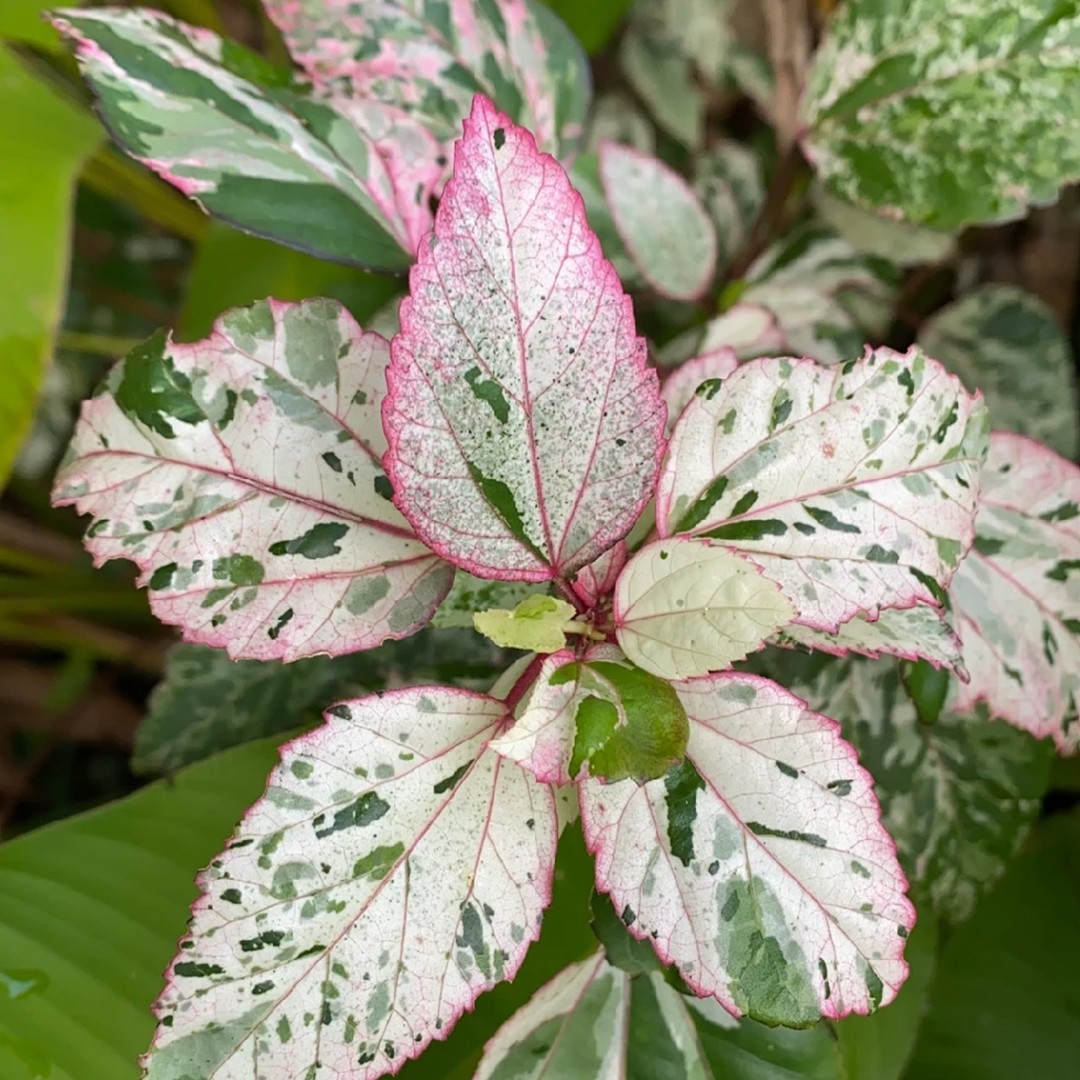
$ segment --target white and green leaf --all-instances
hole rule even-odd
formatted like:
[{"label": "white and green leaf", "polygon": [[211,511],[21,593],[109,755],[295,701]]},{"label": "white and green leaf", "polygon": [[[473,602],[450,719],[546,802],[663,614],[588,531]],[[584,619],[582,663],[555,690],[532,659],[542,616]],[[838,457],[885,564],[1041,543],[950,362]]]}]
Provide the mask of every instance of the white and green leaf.
[{"label": "white and green leaf", "polygon": [[232,657],[291,659],[321,653],[352,652],[409,635],[427,622],[450,586],[453,570],[418,541],[392,503],[381,460],[385,444],[379,417],[389,345],[378,335],[364,331],[333,301],[316,300],[294,305],[267,301],[223,315],[209,339],[185,346],[158,333],[113,370],[105,392],[85,404],[68,459],[58,475],[54,498],[93,516],[85,543],[98,562],[124,557],[136,563],[157,617],[183,629],[186,639],[227,649]]},{"label": "white and green leaf", "polygon": [[772,1024],[807,1026],[822,1016],[865,1014],[891,1001],[906,975],[902,947],[915,918],[893,844],[880,821],[871,781],[834,722],[807,710],[802,702],[772,682],[747,675],[725,674],[674,684],[691,723],[687,759],[663,778],[644,784],[581,784],[582,817],[587,844],[597,857],[597,887],[608,894],[632,935],[647,940],[697,994],[714,996],[734,1015],[745,1015]]},{"label": "white and green leaf", "polygon": [[903,354],[880,348],[839,367],[826,368],[807,360],[761,359],[743,364],[724,381],[703,384],[676,424],[657,492],[657,520],[660,536],[689,535],[726,545],[754,562],[796,607],[795,623],[830,633],[861,612],[873,620],[883,608],[940,605],[944,590],[971,541],[979,474],[986,447],[986,409],[943,369],[916,349]]},{"label": "white and green leaf", "polygon": [[323,727],[287,746],[263,796],[200,881],[203,891],[156,1008],[160,1027],[146,1062],[148,1080],[214,1073],[253,1080],[266,1076],[271,1060],[276,1074],[300,1076],[322,1069],[359,1080],[374,1080],[421,1053],[433,1039],[443,1038],[481,992],[516,973],[549,900],[556,839],[554,795],[517,767],[484,747],[507,718],[504,704],[482,694],[423,686],[333,706]]}]

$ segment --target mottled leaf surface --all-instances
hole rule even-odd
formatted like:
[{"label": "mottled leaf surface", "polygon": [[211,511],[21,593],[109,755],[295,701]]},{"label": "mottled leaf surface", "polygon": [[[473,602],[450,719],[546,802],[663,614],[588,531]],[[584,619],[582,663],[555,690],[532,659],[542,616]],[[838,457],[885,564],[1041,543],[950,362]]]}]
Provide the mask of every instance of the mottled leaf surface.
[{"label": "mottled leaf surface", "polygon": [[518,706],[515,725],[491,743],[494,750],[526,768],[544,783],[566,784],[588,775],[610,782],[631,777],[639,780],[656,778],[683,759],[688,733],[686,714],[670,684],[631,665],[617,648],[602,644],[588,650],[581,658],[568,649],[546,658],[526,699]]},{"label": "mottled leaf surface", "polygon": [[720,346],[715,350],[687,360],[672,371],[664,380],[661,387],[661,394],[667,406],[669,434],[684,409],[691,401],[700,385],[710,380],[721,380],[731,374],[738,365],[738,358],[734,350],[727,346]]},{"label": "mottled leaf surface", "polygon": [[434,234],[423,245],[410,276],[411,295],[401,305],[402,332],[394,340],[383,419],[391,441],[386,463],[398,504],[425,542],[454,563],[481,577],[538,581],[571,574],[592,561],[628,531],[651,494],[663,445],[664,405],[634,326],[631,304],[587,224],[582,205],[558,162],[537,150],[531,135],[478,97],[455,153],[455,171],[439,207]]},{"label": "mottled leaf surface", "polygon": [[1063,752],[1080,748],[1077,702],[1080,695],[1080,469],[1037,443],[1018,435],[995,431],[983,475],[974,546],[954,579],[951,594],[971,682],[956,687],[955,707],[963,712],[984,701],[990,712],[1040,737],[1051,736]]},{"label": "mottled leaf surface", "polygon": [[769,680],[728,673],[674,684],[692,727],[686,761],[658,781],[604,785],[589,780],[581,786],[582,819],[587,843],[597,858],[597,887],[610,895],[632,935],[652,940],[657,951],[698,994],[715,996],[732,1014],[803,1027],[824,1016],[868,1013],[892,999],[906,975],[902,946],[915,917],[891,840],[881,824],[871,781],[834,722],[807,710],[802,702]]},{"label": "mottled leaf surface", "polygon": [[751,230],[760,213],[766,195],[762,164],[759,155],[749,147],[729,139],[719,139],[696,158],[694,164],[693,187],[715,226],[720,264],[724,267],[747,242]]},{"label": "mottled leaf surface", "polygon": [[713,223],[693,191],[679,175],[658,159],[631,147],[605,141],[599,148],[599,171],[608,205],[618,233],[643,277],[656,292],[671,299],[691,301],[700,297],[711,284],[717,262],[717,236]]},{"label": "mottled leaf surface", "polygon": [[383,1076],[445,1034],[482,991],[515,974],[549,900],[557,829],[553,794],[515,766],[484,748],[506,718],[503,702],[464,690],[421,686],[332,707],[324,727],[288,745],[261,801],[251,809],[229,845],[202,878],[203,895],[156,1007],[161,1024],[148,1061],[150,1080],[187,1075],[262,1078],[270,1066],[279,1075],[303,1076],[317,1067],[361,1080]]},{"label": "mottled leaf surface", "polygon": [[630,659],[645,670],[665,679],[688,678],[724,668],[754,651],[794,616],[796,610],[774,582],[760,572],[753,562],[707,540],[674,537],[650,543],[631,558],[618,579],[613,603],[617,641]]},{"label": "mottled leaf surface", "polygon": [[418,240],[431,224],[427,200],[440,173],[435,141],[379,103],[355,104],[347,116],[332,105],[252,80],[263,61],[209,32],[187,26],[154,11],[106,9],[98,11],[65,10],[55,23],[74,43],[82,71],[94,90],[102,119],[125,149],[217,217],[248,231],[326,258],[381,270],[401,270],[409,265]]},{"label": "mottled leaf surface", "polygon": [[483,93],[517,122],[532,130],[543,149],[563,156],[571,153],[582,137],[590,98],[590,76],[587,61],[575,37],[547,6],[533,0],[452,0],[440,3],[419,0],[266,0],[264,6],[282,31],[290,50],[311,81],[325,94],[391,103],[415,116],[446,146],[459,135],[461,119],[467,115],[473,94]]},{"label": "mottled leaf surface", "polygon": [[980,896],[992,885],[1018,850],[1037,814],[1049,777],[1050,747],[1000,721],[991,721],[983,711],[968,716],[946,709],[933,724],[921,721],[895,662],[859,660],[830,661],[814,675],[789,681],[793,691],[808,700],[810,706],[838,720],[874,779],[885,826],[897,844],[899,856],[918,902],[953,923],[968,917]]},{"label": "mottled leaf surface", "polygon": [[969,389],[985,393],[992,428],[1012,431],[1036,439],[1067,458],[1074,459],[1080,449],[1080,408],[1071,350],[1052,310],[1039,300],[1017,288],[987,284],[941,310],[923,325],[918,339],[922,348],[961,378]]},{"label": "mottled leaf surface", "polygon": [[842,197],[898,217],[948,230],[979,221],[1001,221],[1022,216],[1029,205],[1053,202],[1062,183],[1080,176],[1080,8],[1077,0],[880,0],[872,5],[844,4],[830,20],[826,41],[815,57],[804,105],[808,154],[822,178]]},{"label": "mottled leaf surface", "polygon": [[657,494],[657,519],[660,535],[689,534],[726,544],[756,563],[796,606],[796,623],[830,633],[860,612],[873,617],[884,608],[937,603],[971,539],[978,477],[986,445],[986,409],[943,369],[916,349],[901,355],[883,347],[839,367],[824,368],[808,360],[758,360],[745,363],[721,383],[704,383],[676,425]]},{"label": "mottled leaf surface", "polygon": [[53,497],[94,516],[84,541],[98,562],[124,557],[137,563],[157,617],[182,629],[189,640],[228,649],[230,656],[269,659],[354,651],[408,635],[427,622],[450,585],[452,570],[419,542],[393,504],[380,461],[385,442],[378,420],[389,348],[381,336],[365,332],[333,301],[317,300],[295,305],[267,301],[224,315],[209,339],[182,346],[156,334],[113,370],[105,393],[87,402]]}]

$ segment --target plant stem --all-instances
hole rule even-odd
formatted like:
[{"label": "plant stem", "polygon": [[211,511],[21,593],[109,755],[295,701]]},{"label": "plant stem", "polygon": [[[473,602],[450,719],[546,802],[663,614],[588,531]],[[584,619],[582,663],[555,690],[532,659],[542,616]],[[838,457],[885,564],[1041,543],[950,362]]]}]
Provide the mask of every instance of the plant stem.
[{"label": "plant stem", "polygon": [[504,699],[508,712],[512,712],[518,703],[535,680],[546,657],[536,653]]}]

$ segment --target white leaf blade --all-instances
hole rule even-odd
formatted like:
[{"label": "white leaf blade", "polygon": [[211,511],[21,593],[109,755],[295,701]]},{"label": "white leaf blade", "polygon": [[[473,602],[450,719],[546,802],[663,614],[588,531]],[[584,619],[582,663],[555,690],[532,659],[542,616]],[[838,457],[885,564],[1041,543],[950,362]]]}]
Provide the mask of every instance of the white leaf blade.
[{"label": "white leaf blade", "polygon": [[597,887],[609,894],[632,934],[652,941],[660,959],[675,964],[684,980],[699,994],[715,996],[733,1015],[747,1014],[769,1023],[808,1024],[821,1015],[832,1017],[868,1012],[892,999],[906,975],[902,946],[915,917],[891,840],[881,825],[871,780],[830,720],[808,711],[803,703],[769,681],[742,675],[718,675],[675,684],[692,723],[687,765],[645,785],[584,783],[581,787],[582,817],[588,846],[597,858]]},{"label": "white leaf blade", "polygon": [[515,126],[478,95],[455,157],[455,173],[439,208],[434,235],[421,248],[401,310],[402,332],[394,339],[383,423],[392,436],[386,462],[398,505],[431,548],[477,576],[538,581],[572,573],[592,561],[627,532],[649,498],[663,444],[664,408],[633,321],[631,305],[586,223],[582,204],[557,162],[537,151],[531,134]]},{"label": "white leaf blade", "polygon": [[385,444],[378,412],[388,354],[386,340],[360,329],[344,309],[330,300],[293,305],[267,301],[223,315],[210,338],[188,346],[154,337],[114,370],[109,391],[86,403],[73,442],[73,457],[60,472],[54,498],[95,516],[85,542],[98,563],[121,557],[136,561],[158,617],[181,626],[188,640],[228,649],[232,657],[292,659],[321,652],[340,653],[373,647],[385,639],[407,636],[426,622],[451,584],[452,570],[417,540],[392,502],[380,459]]},{"label": "white leaf blade", "polygon": [[447,1031],[482,991],[515,973],[549,899],[557,828],[553,797],[516,767],[484,749],[486,741],[505,719],[505,705],[483,694],[423,686],[335,706],[322,728],[289,744],[262,800],[252,808],[229,847],[203,878],[204,895],[156,1010],[162,1023],[147,1062],[151,1080],[196,1067],[238,1080],[259,1080],[261,1062],[272,1056],[278,1069],[299,1076],[316,1066],[364,1080],[390,1073]]},{"label": "white leaf blade", "polygon": [[695,397],[683,412],[673,435],[657,494],[657,528],[662,536],[684,533],[724,542],[759,566],[796,606],[798,624],[830,633],[861,612],[872,618],[883,608],[935,604],[972,539],[974,509],[986,438],[985,408],[939,366],[916,350],[902,355],[880,348],[839,367],[824,368],[808,360],[760,360],[744,363],[722,383]]},{"label": "white leaf blade", "polygon": [[970,682],[955,688],[952,708],[965,712],[984,700],[992,713],[1040,737],[1051,736],[1064,753],[1080,749],[1077,702],[1080,697],[1080,470],[1045,447],[1019,435],[995,431],[983,475],[975,544],[953,580],[951,594]]},{"label": "white leaf blade", "polygon": [[619,645],[634,664],[664,679],[683,679],[721,669],[753,652],[791,620],[795,610],[773,582],[761,574],[753,564],[720,545],[693,539],[677,537],[653,542],[634,555],[620,574],[614,596],[615,631]]}]

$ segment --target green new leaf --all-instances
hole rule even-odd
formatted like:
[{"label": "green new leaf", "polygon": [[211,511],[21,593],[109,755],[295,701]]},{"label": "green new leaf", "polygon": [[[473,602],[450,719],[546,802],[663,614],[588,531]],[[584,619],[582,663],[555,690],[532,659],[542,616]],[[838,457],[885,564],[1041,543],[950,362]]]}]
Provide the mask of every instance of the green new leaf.
[{"label": "green new leaf", "polygon": [[408,129],[409,138],[428,142],[431,160],[417,172],[402,169],[384,145],[401,141],[397,118],[390,118],[377,103],[358,105],[345,111],[250,79],[251,74],[277,78],[257,57],[207,31],[184,26],[156,12],[113,10],[83,12],[66,10],[54,22],[74,42],[82,71],[95,91],[101,116],[123,148],[198,202],[209,213],[248,231],[331,260],[385,271],[407,268],[418,240],[431,223],[427,199],[440,173],[434,141],[415,125]]},{"label": "green new leaf", "polygon": [[549,596],[533,594],[523,599],[513,610],[497,609],[476,612],[473,616],[473,624],[476,630],[501,647],[521,649],[539,653],[554,653],[566,646],[566,633],[574,619],[575,609],[566,601]]},{"label": "green new leaf", "polygon": [[[61,311],[66,275],[72,189],[81,164],[101,139],[100,129],[90,117],[73,107],[25,71],[12,53],[0,44],[0,109],[5,117],[0,127],[0,268],[0,347],[4,376],[0,397],[0,485],[2,489],[21,443],[28,430]],[[10,16],[5,3],[2,21]]]},{"label": "green new leaf", "polygon": [[1037,298],[1009,286],[987,285],[976,290],[939,312],[922,327],[918,342],[927,352],[960,377],[967,387],[985,394],[992,429],[1012,431],[1036,439],[1069,459],[1075,458],[1080,447],[1077,385],[1068,341],[1051,310]]},{"label": "green new leaf", "polygon": [[1021,217],[1029,205],[1053,202],[1061,184],[1080,175],[1080,0],[879,0],[872,4],[844,3],[831,19],[828,38],[816,56],[805,101],[806,148],[820,175],[840,196],[886,214],[944,229]]}]

